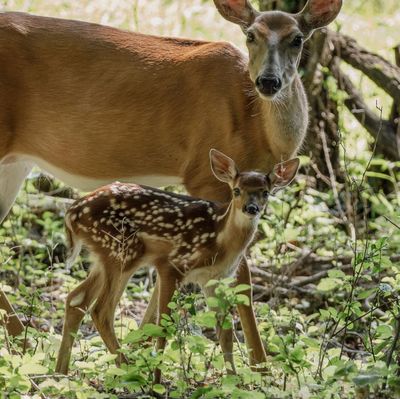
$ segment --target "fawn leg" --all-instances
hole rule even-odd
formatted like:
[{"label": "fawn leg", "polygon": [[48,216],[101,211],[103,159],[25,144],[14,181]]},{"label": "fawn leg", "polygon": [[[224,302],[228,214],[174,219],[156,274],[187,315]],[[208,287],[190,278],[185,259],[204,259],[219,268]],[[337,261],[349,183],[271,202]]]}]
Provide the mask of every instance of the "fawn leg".
[{"label": "fawn leg", "polygon": [[[216,330],[219,341],[223,354],[224,359],[228,374],[236,374],[236,371],[234,363],[233,352],[233,332],[232,328],[223,329],[218,322]],[[203,292],[205,293],[206,297],[211,297],[215,296],[215,291],[213,287],[202,287]],[[218,308],[213,308],[212,310],[216,311],[218,315]]]},{"label": "fawn leg", "polygon": [[106,271],[105,281],[92,312],[91,312],[94,324],[108,349],[112,354],[118,354],[116,362],[118,366],[122,363],[127,363],[126,357],[122,354],[118,352],[120,345],[115,333],[114,324],[114,320],[116,307],[121,297],[130,278],[136,269],[126,272],[123,271],[115,273],[107,273]]},{"label": "fawn leg", "polygon": [[[258,329],[253,307],[252,294],[252,290],[251,288],[246,291],[242,292],[249,297],[249,305],[238,305],[238,310],[246,343],[249,353],[250,365],[257,370],[256,365],[262,363],[266,362],[266,354]],[[237,274],[237,284],[246,284],[251,287],[251,276],[249,266],[245,257],[243,257],[240,264]]]},{"label": "fawn leg", "polygon": [[[172,298],[174,293],[177,286],[178,279],[176,275],[172,274],[164,273],[160,274],[159,272],[158,277],[159,284],[158,297],[158,316],[157,321],[159,325],[160,323],[162,314],[170,315],[170,309],[168,305]],[[156,347],[157,351],[164,349],[166,344],[166,337],[158,337]],[[154,383],[160,383],[161,379],[161,370],[157,368],[154,373]]]},{"label": "fawn leg", "polygon": [[75,336],[84,317],[93,302],[94,302],[101,287],[102,281],[101,272],[95,269],[93,269],[84,281],[68,295],[66,302],[66,310],[64,322],[62,340],[58,355],[56,367],[56,372],[66,374],[68,374],[69,365],[72,348],[74,342]]}]

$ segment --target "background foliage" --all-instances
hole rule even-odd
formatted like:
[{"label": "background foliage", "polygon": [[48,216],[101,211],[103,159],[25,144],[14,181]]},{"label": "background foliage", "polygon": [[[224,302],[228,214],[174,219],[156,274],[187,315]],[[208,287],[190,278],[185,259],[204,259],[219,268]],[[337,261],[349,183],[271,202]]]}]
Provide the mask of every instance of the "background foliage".
[{"label": "background foliage", "polygon": [[[239,325],[235,315],[232,320],[236,332],[235,357],[238,367],[238,376],[225,376],[222,356],[211,329],[216,323],[215,314],[204,307],[204,297],[194,293],[177,295],[171,317],[163,320],[164,330],[151,324],[140,332],[137,327],[152,288],[152,276],[146,272],[133,278],[119,306],[116,325],[127,355],[132,361],[128,367],[117,369],[88,318],[83,326],[74,350],[70,377],[53,376],[56,352],[59,347],[65,296],[86,274],[88,262],[84,256],[69,272],[64,265],[63,215],[69,203],[66,198],[80,195],[37,171],[28,180],[9,218],[0,228],[0,277],[19,313],[24,315],[31,347],[22,349],[2,331],[0,335],[0,395],[9,398],[32,397],[73,398],[145,397],[206,398],[394,398],[400,395],[399,358],[400,218],[399,164],[373,156],[370,138],[342,107],[340,115],[341,145],[341,164],[347,180],[337,187],[339,198],[332,190],[316,191],[314,178],[309,176],[310,160],[303,156],[303,173],[291,188],[271,199],[269,209],[260,227],[260,241],[251,250],[259,327],[268,349],[268,372],[264,375],[250,371]],[[189,0],[106,0],[30,0],[1,1],[2,9],[34,12],[38,14],[87,20],[148,33],[232,41],[243,48],[244,42],[239,29],[224,21],[217,13],[211,1]],[[392,47],[400,42],[398,31],[400,20],[397,1],[376,1],[346,0],[342,14],[334,27],[356,38],[364,46],[393,61]],[[346,71],[358,85],[371,107],[379,106],[385,116],[390,112],[390,102],[382,91],[347,66]],[[240,296],[226,281],[222,282],[215,301],[228,313]],[[170,338],[168,348],[163,355],[155,354],[153,347],[142,345],[143,338],[165,334]],[[153,385],[151,375],[157,364],[163,369],[166,385]],[[340,99],[342,94],[333,83],[329,93]],[[383,192],[382,181],[387,183]]]}]

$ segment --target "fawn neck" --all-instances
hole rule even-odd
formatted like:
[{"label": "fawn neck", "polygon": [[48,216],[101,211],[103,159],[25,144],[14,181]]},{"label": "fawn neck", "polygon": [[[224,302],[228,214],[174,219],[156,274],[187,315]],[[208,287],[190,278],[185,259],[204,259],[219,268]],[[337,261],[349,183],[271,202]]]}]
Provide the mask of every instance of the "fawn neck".
[{"label": "fawn neck", "polygon": [[256,231],[259,217],[255,217],[251,218],[245,215],[242,210],[235,207],[232,201],[223,206],[220,212],[220,216],[217,217],[217,223],[216,230],[218,231],[217,240],[217,246],[228,249],[230,253],[240,253],[245,250],[252,239]]}]

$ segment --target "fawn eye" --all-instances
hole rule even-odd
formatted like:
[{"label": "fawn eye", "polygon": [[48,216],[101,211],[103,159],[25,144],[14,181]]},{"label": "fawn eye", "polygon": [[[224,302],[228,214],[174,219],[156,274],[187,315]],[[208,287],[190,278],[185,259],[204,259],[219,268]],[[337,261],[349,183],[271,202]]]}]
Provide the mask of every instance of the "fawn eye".
[{"label": "fawn eye", "polygon": [[290,44],[291,46],[295,48],[299,48],[302,45],[303,41],[303,36],[299,35],[297,35],[292,41]]},{"label": "fawn eye", "polygon": [[253,32],[247,32],[247,42],[250,43],[251,43],[255,41],[255,36]]},{"label": "fawn eye", "polygon": [[234,188],[233,191],[234,196],[237,197],[240,195],[240,189],[238,188]]},{"label": "fawn eye", "polygon": [[267,191],[263,191],[263,198],[266,199],[269,197],[269,192]]}]

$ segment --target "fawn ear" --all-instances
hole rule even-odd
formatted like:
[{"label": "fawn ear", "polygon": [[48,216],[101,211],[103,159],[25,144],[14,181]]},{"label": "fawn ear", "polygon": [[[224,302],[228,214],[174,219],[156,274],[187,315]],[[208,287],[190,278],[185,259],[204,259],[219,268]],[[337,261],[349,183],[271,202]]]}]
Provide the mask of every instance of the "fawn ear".
[{"label": "fawn ear", "polygon": [[216,178],[221,181],[230,184],[232,184],[235,179],[239,173],[234,161],[230,158],[219,151],[214,149],[211,149],[209,154],[210,158],[211,166],[212,171]]},{"label": "fawn ear", "polygon": [[301,12],[296,15],[297,20],[299,21],[300,27],[304,34],[307,36],[311,35],[312,31],[319,28],[326,26],[332,22],[336,18],[340,11],[342,6],[342,0],[309,0]]},{"label": "fawn ear", "polygon": [[291,183],[295,177],[299,168],[300,163],[299,158],[295,158],[290,160],[277,164],[269,175],[269,179],[271,184],[271,189],[270,187],[271,192],[275,192]]},{"label": "fawn ear", "polygon": [[222,16],[229,21],[239,25],[245,30],[247,28],[253,23],[258,13],[252,6],[249,0],[214,0],[215,5]]}]

